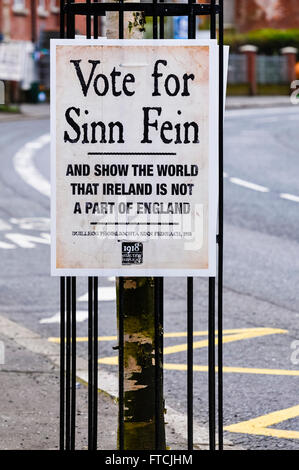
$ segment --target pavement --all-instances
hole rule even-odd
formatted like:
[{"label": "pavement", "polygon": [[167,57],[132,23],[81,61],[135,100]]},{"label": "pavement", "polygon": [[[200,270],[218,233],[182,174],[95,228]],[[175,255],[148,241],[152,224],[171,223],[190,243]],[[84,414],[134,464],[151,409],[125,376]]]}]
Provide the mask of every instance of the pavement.
[{"label": "pavement", "polygon": [[[59,345],[47,344],[47,340],[27,329],[3,317],[0,317],[0,341],[4,346],[5,351],[4,364],[0,365],[1,398],[0,413],[0,434],[1,450],[58,450],[59,444]],[[98,443],[98,449],[107,450],[116,449],[117,429],[117,407],[115,399],[99,390],[98,399],[98,422],[99,426]],[[80,369],[78,369],[78,381],[76,385],[76,450],[87,450],[88,400],[87,387],[85,381],[80,378]],[[82,367],[79,360],[78,368]]]},{"label": "pavement", "polygon": [[[36,333],[0,315],[0,372],[0,377],[2,392],[0,411],[0,434],[1,450],[59,450],[59,377],[60,349],[59,345],[48,341]],[[98,395],[98,450],[117,450],[117,427],[118,417],[117,394],[117,377],[100,369],[98,379],[99,386]],[[77,356],[76,385],[76,450],[87,450],[88,440],[88,418],[87,361]],[[172,450],[187,450],[186,435],[182,435],[181,430],[186,428],[186,416],[166,405],[166,435],[168,448]],[[194,450],[208,450],[208,431],[194,422]],[[224,439],[225,450],[241,450],[240,446],[233,445],[230,441]],[[105,390],[101,389],[101,384],[105,384]]]},{"label": "pavement", "polygon": [[229,110],[234,109],[255,108],[265,108],[285,106],[292,106],[289,96],[232,96],[228,96],[226,100],[226,109]]}]

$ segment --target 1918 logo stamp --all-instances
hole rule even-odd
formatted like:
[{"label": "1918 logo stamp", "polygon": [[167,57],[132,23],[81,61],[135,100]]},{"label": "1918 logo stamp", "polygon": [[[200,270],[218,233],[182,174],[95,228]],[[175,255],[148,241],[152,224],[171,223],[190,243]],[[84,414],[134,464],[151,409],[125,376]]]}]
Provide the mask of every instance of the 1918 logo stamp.
[{"label": "1918 logo stamp", "polygon": [[123,242],[122,245],[122,265],[141,264],[143,263],[143,244],[140,242]]}]

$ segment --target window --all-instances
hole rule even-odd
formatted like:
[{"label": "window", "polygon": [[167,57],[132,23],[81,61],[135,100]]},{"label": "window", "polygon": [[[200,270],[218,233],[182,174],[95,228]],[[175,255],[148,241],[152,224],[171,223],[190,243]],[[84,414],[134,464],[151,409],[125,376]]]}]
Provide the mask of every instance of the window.
[{"label": "window", "polygon": [[44,18],[48,16],[48,13],[46,9],[46,5],[45,0],[38,0],[38,4],[37,11],[39,16]]},{"label": "window", "polygon": [[13,7],[20,9],[24,9],[25,7],[25,0],[14,0],[13,3]]},{"label": "window", "polygon": [[50,4],[50,8],[51,12],[56,14],[60,12],[60,8],[58,4],[58,0],[51,0]]},{"label": "window", "polygon": [[26,8],[26,0],[13,0],[13,2],[12,9],[15,14],[23,15],[27,15],[28,14],[28,10]]},{"label": "window", "polygon": [[230,28],[235,26],[235,17],[236,7],[235,0],[226,0],[226,2],[224,2],[224,24],[226,28]]}]

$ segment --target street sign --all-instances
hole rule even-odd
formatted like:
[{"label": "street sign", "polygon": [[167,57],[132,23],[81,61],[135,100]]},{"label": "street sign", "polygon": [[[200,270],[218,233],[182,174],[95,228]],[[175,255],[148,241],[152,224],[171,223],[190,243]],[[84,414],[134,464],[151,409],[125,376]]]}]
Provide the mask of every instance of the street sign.
[{"label": "street sign", "polygon": [[213,276],[216,271],[216,229],[218,190],[217,156],[218,146],[218,47],[215,40],[153,40],[51,40],[51,51],[52,233],[52,274],[56,275]]},{"label": "street sign", "polygon": [[[32,53],[33,49],[32,43],[28,41],[12,41],[7,43],[0,43],[0,80],[18,81],[16,82],[25,81],[27,86],[28,80],[34,80]],[[28,89],[23,87],[22,87],[24,89]]]}]

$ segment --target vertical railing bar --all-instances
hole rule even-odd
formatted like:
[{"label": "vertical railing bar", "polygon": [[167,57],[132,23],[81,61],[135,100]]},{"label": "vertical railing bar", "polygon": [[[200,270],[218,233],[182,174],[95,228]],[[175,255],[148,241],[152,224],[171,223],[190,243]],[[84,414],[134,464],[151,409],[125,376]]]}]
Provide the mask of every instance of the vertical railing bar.
[{"label": "vertical railing bar", "polygon": [[[164,339],[163,341],[164,335],[164,280],[162,276],[159,279],[159,336],[160,358],[160,414],[164,412],[164,404],[163,400],[164,394],[164,377],[163,373],[164,361],[163,351],[164,345]],[[163,416],[160,416],[160,425],[163,426],[163,419],[162,421]],[[164,430],[160,427],[160,434]]]},{"label": "vertical railing bar", "polygon": [[209,307],[208,330],[208,357],[209,369],[208,373],[209,387],[209,442],[210,450],[215,450],[215,433],[216,429],[215,412],[215,278],[210,276],[209,281]]},{"label": "vertical railing bar", "polygon": [[211,4],[210,24],[210,33],[211,39],[216,39],[216,14],[215,10],[216,4],[216,0],[210,0]]},{"label": "vertical railing bar", "polygon": [[[162,330],[160,338],[161,356],[160,356],[162,367],[162,372],[163,370],[163,364],[164,360],[163,356],[164,342],[164,278],[160,276],[160,288],[159,286],[160,292],[160,304],[159,308],[160,318],[160,324],[162,328]],[[162,392],[162,396],[163,398],[163,394]]]},{"label": "vertical railing bar", "polygon": [[124,284],[124,278],[120,276],[119,281],[119,339],[119,401],[119,450],[124,450]]},{"label": "vertical railing bar", "polygon": [[[164,25],[164,15],[160,15],[159,20],[159,24],[160,28],[159,31],[159,35],[160,39],[164,39],[165,30]],[[164,0],[160,0],[160,3],[164,3]]]},{"label": "vertical railing bar", "polygon": [[[94,20],[93,23],[94,24],[93,29],[93,33],[94,39],[98,39],[98,23],[99,19],[98,15],[95,14],[93,20]],[[94,3],[98,3],[98,0],[94,0]]]},{"label": "vertical railing bar", "polygon": [[[164,378],[163,374],[164,360],[163,352],[164,348],[164,277],[159,277],[159,331],[159,335],[160,369],[160,375],[159,379],[160,385],[160,404],[159,402],[160,414],[164,412],[164,403],[163,399],[164,395]],[[163,419],[162,421],[163,416],[160,416],[160,434],[160,438],[163,431],[161,427],[163,425]]]},{"label": "vertical railing bar", "polygon": [[[87,39],[91,39],[91,16],[88,12],[86,15],[86,37]],[[87,8],[87,12],[88,10],[88,8],[91,3],[91,0],[86,0]]]},{"label": "vertical railing bar", "polygon": [[219,0],[219,5],[220,9],[219,16],[219,226],[218,249],[218,428],[219,450],[223,450],[223,215],[224,211],[223,206],[223,172],[224,168],[223,161],[223,133],[224,111],[224,90],[223,85],[224,81],[223,70],[224,63],[223,52],[223,0]]},{"label": "vertical railing bar", "polygon": [[192,5],[192,0],[188,0],[189,7],[188,22],[188,39],[192,39],[192,9],[191,11]]},{"label": "vertical railing bar", "polygon": [[194,13],[192,7],[192,3],[194,3],[194,0],[188,0],[189,7],[188,20],[188,39],[193,39],[194,37]]},{"label": "vertical railing bar", "polygon": [[[120,10],[119,13],[119,39],[124,39],[124,14],[123,10]],[[122,4],[123,4],[123,0],[119,0],[119,3]]]},{"label": "vertical railing bar", "polygon": [[155,5],[156,5],[158,0],[153,0],[153,39],[157,39],[158,37],[158,21]]},{"label": "vertical railing bar", "polygon": [[[188,276],[187,281],[187,436],[188,450],[193,450],[193,278]],[[189,7],[188,22],[188,39],[193,39],[195,35],[195,16],[193,11],[192,4],[195,0],[188,0]]]},{"label": "vertical railing bar", "polygon": [[62,40],[65,36],[65,19],[64,6],[65,2],[64,0],[60,0],[60,37]]},{"label": "vertical railing bar", "polygon": [[93,436],[93,450],[97,450],[97,439],[98,417],[98,277],[94,277],[94,324],[93,328],[94,348],[93,354],[94,358],[94,374],[93,372],[94,378],[94,409],[93,414],[94,412]]},{"label": "vertical railing bar", "polygon": [[193,450],[193,278],[188,276],[187,281],[187,430],[188,450]]},{"label": "vertical railing bar", "polygon": [[[65,277],[60,277],[60,429],[59,446],[60,450],[65,450]],[[65,19],[64,6],[65,2],[64,0],[60,0],[60,37],[62,40],[65,36]]]},{"label": "vertical railing bar", "polygon": [[160,338],[161,334],[160,329],[160,278],[156,277],[154,279],[154,304],[155,326],[155,449],[158,450],[160,446],[161,438],[160,422],[161,398],[161,376],[160,369],[161,365],[160,360],[160,350],[161,352]]},{"label": "vertical railing bar", "polygon": [[[68,9],[66,16],[66,36],[67,38],[71,38],[72,34],[71,33],[71,14]],[[67,4],[70,5],[71,1],[72,0],[67,0]]]},{"label": "vertical railing bar", "polygon": [[[191,20],[192,28],[192,39],[196,39],[196,14],[195,16],[194,12],[192,8],[192,22]],[[192,3],[195,3],[196,0],[193,0]]]},{"label": "vertical railing bar", "polygon": [[[208,374],[209,388],[209,442],[210,450],[215,450],[216,430],[216,410],[215,405],[216,401],[215,380],[215,277],[209,277],[209,307],[208,330],[209,340],[208,344],[209,370]],[[211,39],[216,39],[216,0],[211,0],[210,29],[210,35]]]},{"label": "vertical railing bar", "polygon": [[70,450],[70,445],[71,417],[71,279],[68,275],[66,285],[67,289],[66,290],[66,406],[66,412],[65,416],[66,424],[66,450]]},{"label": "vertical railing bar", "polygon": [[70,20],[71,22],[71,38],[74,39],[75,37],[75,14],[72,13],[71,16]]},{"label": "vertical railing bar", "polygon": [[[119,297],[118,299],[119,303],[118,336],[118,347],[119,355],[118,359],[119,367],[119,401],[118,424],[118,446],[119,450],[124,450],[124,278],[119,276]],[[119,39],[124,39],[124,13],[121,9],[119,12]],[[123,0],[119,0],[119,4],[123,4]]]},{"label": "vertical railing bar", "polygon": [[88,276],[88,450],[93,450],[93,278]]},{"label": "vertical railing bar", "polygon": [[65,450],[65,277],[61,277],[60,280],[60,450]]},{"label": "vertical railing bar", "polygon": [[71,282],[72,282],[71,289],[71,323],[72,329],[71,338],[72,336],[71,351],[72,364],[71,367],[71,379],[72,383],[71,392],[71,450],[75,450],[75,442],[76,420],[76,277],[72,277]]}]

